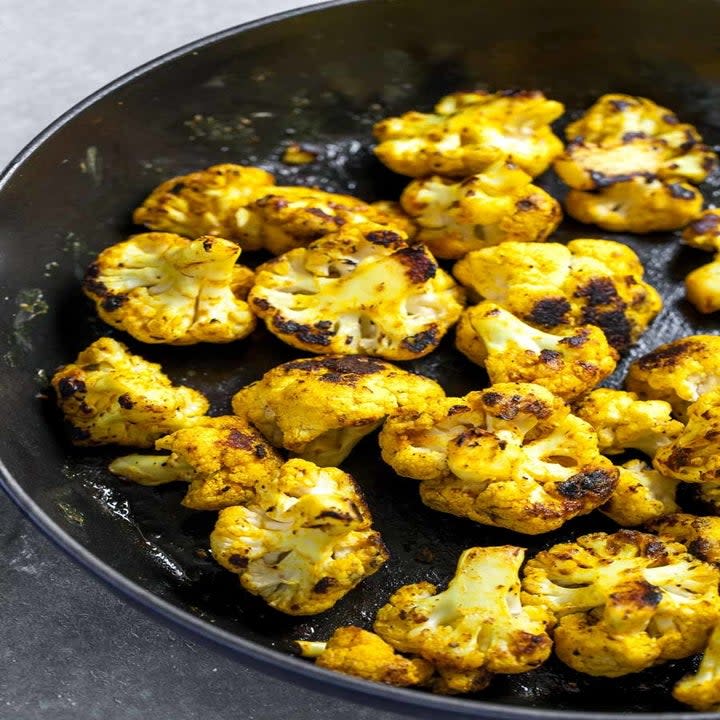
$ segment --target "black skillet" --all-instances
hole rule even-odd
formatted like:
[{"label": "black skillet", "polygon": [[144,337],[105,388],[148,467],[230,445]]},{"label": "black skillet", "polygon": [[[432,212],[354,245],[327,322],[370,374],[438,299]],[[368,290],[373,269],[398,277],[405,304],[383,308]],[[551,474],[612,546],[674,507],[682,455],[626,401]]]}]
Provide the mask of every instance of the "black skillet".
[{"label": "black skillet", "polygon": [[[378,461],[375,437],[364,440],[345,465],[362,485],[393,560],[326,614],[308,619],[283,617],[241,590],[234,577],[216,567],[206,553],[213,515],[181,509],[182,487],[142,488],[119,481],[105,472],[109,451],[76,451],[65,441],[54,404],[44,398],[48,374],[102,333],[129,340],[99,323],[78,286],[85,266],[97,251],[134,231],[129,214],[149,190],[165,177],[224,161],[263,165],[277,174],[280,182],[310,184],[371,199],[396,197],[405,181],[382,168],[369,151],[373,121],[412,108],[427,109],[445,92],[471,88],[538,88],[567,104],[570,117],[606,91],[648,95],[700,129],[709,144],[720,144],[720,4],[711,0],[578,2],[371,0],[357,3],[337,3],[224,32],[159,59],[97,93],[56,122],[13,162],[0,181],[0,339],[0,392],[5,416],[14,418],[0,436],[3,486],[48,536],[114,588],[153,613],[226,648],[239,658],[313,687],[410,712],[422,707],[440,716],[602,718],[637,712],[647,717],[680,717],[685,711],[668,694],[672,683],[694,666],[691,659],[616,680],[593,679],[575,674],[552,661],[535,673],[497,678],[486,692],[474,698],[448,698],[371,684],[321,670],[291,655],[295,638],[324,638],[340,623],[367,625],[393,588],[424,578],[441,584],[451,576],[459,552],[470,545],[512,543],[535,550],[592,529],[612,529],[612,523],[596,515],[575,521],[553,536],[523,537],[430,511],[419,502],[415,483],[397,478]],[[212,396],[214,413],[227,412],[231,393],[276,364],[299,355],[260,329],[247,341],[220,347],[165,348],[129,342],[133,350],[162,363],[174,380],[196,386]],[[614,235],[637,250],[646,264],[650,281],[662,292],[667,306],[632,355],[691,332],[717,332],[717,320],[696,315],[683,299],[682,277],[707,257],[680,246],[670,234],[641,239]],[[409,366],[439,380],[452,395],[482,386],[486,377],[445,344],[434,354]],[[297,140],[319,152],[318,162],[297,169],[281,163],[283,148]],[[603,235],[567,222],[558,238]],[[705,188],[710,203],[720,191],[711,181]],[[540,183],[559,194],[552,176]]]}]

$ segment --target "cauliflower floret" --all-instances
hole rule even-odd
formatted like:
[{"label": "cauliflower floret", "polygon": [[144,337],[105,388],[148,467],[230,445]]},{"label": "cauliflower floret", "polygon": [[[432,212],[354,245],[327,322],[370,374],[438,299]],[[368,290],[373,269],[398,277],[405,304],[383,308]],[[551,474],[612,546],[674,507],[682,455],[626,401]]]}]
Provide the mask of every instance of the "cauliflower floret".
[{"label": "cauliflower floret", "polygon": [[401,116],[384,119],[375,125],[374,133],[379,142],[374,152],[383,163],[396,172],[414,177],[436,174],[454,177],[465,177],[481,170],[490,162],[506,156],[533,177],[542,173],[562,150],[562,142],[552,132],[550,124],[563,114],[564,108],[561,103],[548,99],[539,91],[502,91],[495,93],[479,91],[446,95],[436,105],[434,114],[408,112]]},{"label": "cauliflower floret", "polygon": [[220,565],[237,574],[243,587],[251,593],[261,596],[273,608],[291,615],[311,615],[327,610],[361,581],[378,570],[387,559],[388,553],[378,533],[372,529],[370,513],[351,477],[337,468],[320,468],[304,460],[293,459],[283,465],[274,483],[269,484],[249,506],[236,506],[222,509],[210,539],[213,556]]},{"label": "cauliflower floret", "polygon": [[382,457],[398,474],[421,480],[420,491],[423,502],[431,508],[471,519],[484,524],[503,527],[527,534],[538,534],[556,529],[573,517],[588,513],[603,504],[610,496],[617,482],[618,470],[598,452],[596,435],[587,423],[571,414],[564,402],[539,385],[501,382],[483,391],[472,392],[463,398],[448,398],[423,412],[407,411],[389,417],[380,434]]},{"label": "cauliflower floret", "polygon": [[483,298],[494,302],[531,325],[555,333],[583,325],[596,325],[603,330],[608,341],[618,352],[624,352],[640,337],[662,306],[662,300],[656,290],[643,281],[644,270],[636,254],[623,244],[607,240],[575,239],[566,246],[558,243],[529,243],[508,242],[469,253],[454,266],[454,274],[461,283]]},{"label": "cauliflower floret", "polygon": [[463,680],[484,675],[484,685],[492,673],[521,673],[539,666],[548,658],[553,643],[547,632],[553,621],[553,615],[545,608],[538,606],[524,607],[520,599],[520,584],[518,575],[525,553],[523,548],[511,546],[473,547],[463,552],[459,560],[456,573],[444,591],[427,582],[403,586],[392,595],[388,604],[379,610],[374,625],[375,632],[392,646],[402,652],[416,654],[432,663],[446,677],[447,691],[464,691]]},{"label": "cauliflower floret", "polygon": [[682,420],[686,417],[689,405],[697,400],[702,394],[720,386],[720,336],[710,335],[696,335],[678,339],[660,346],[635,361],[629,368],[626,380],[627,389],[637,393],[641,398],[664,400],[671,404],[675,416]]},{"label": "cauliflower floret", "polygon": [[189,387],[173,385],[168,377],[162,373],[161,366],[131,354],[125,345],[108,337],[103,337],[94,342],[79,354],[74,362],[58,369],[53,376],[51,383],[56,392],[58,403],[68,425],[72,443],[83,446],[110,444],[149,447],[161,436],[205,421],[209,403],[201,393]]},{"label": "cauliflower floret", "polygon": [[255,319],[242,295],[247,291],[249,269],[234,264],[242,251],[235,243],[219,238],[207,236],[192,240],[168,233],[143,233],[105,249],[88,268],[83,285],[84,293],[95,302],[98,313],[105,322],[128,333],[142,342],[184,345],[205,342],[223,343],[241,339],[250,334],[255,326]]},{"label": "cauliflower floret", "polygon": [[423,245],[407,245],[404,234],[377,225],[369,224],[347,228],[314,242],[306,248],[297,248],[259,267],[249,301],[255,312],[265,321],[270,332],[294,347],[317,353],[362,354],[400,360],[422,357],[434,350],[449,327],[458,319],[463,307],[464,294]]},{"label": "cauliflower floret", "polygon": [[703,648],[710,631],[720,616],[720,598],[717,593],[720,574],[716,568],[693,557],[683,545],[652,535],[629,530],[622,530],[613,534],[599,532],[581,536],[574,542],[555,545],[528,561],[524,570],[522,599],[524,603],[550,606],[559,620],[554,634],[556,654],[562,661],[577,671],[597,676],[616,677],[641,670],[664,661],[690,656]]},{"label": "cauliflower floret", "polygon": [[233,412],[245,417],[273,443],[321,466],[335,466],[342,462],[360,439],[378,427],[389,413],[401,407],[422,407],[444,397],[444,391],[435,381],[400,369],[384,361],[364,356],[339,356],[335,355],[295,360],[281,365],[267,372],[262,379],[240,390],[232,399]]},{"label": "cauliflower floret", "polygon": [[507,160],[503,159],[493,163],[481,172],[459,181],[437,175],[415,180],[405,188],[400,199],[401,206],[421,227],[416,238],[425,243],[436,257],[454,259],[463,257],[467,252],[511,240],[521,242],[542,242],[556,229],[562,218],[562,213],[559,203],[542,189],[530,183],[531,177]]},{"label": "cauliflower floret", "polygon": [[679,481],[665,477],[641,460],[634,459],[627,462],[618,468],[619,476],[617,485],[610,498],[599,510],[623,527],[635,527],[644,524],[680,509],[676,502],[676,492]]},{"label": "cauliflower floret", "polygon": [[720,311],[720,254],[718,254],[712,262],[702,266],[689,273],[685,279],[686,294],[689,302],[701,313],[708,314]]},{"label": "cauliflower floret", "polygon": [[199,510],[215,510],[253,501],[258,492],[272,482],[280,471],[283,461],[271,446],[266,443],[263,437],[240,418],[232,416],[206,418],[191,428],[178,430],[156,441],[155,449],[169,451],[170,455],[128,455],[114,460],[109,467],[110,472],[138,483],[151,486],[177,481],[189,482],[190,486],[182,502],[184,506]]},{"label": "cauliflower floret", "polygon": [[720,477],[720,455],[718,451],[718,440],[720,436],[720,387],[703,394],[688,408],[686,425],[682,432],[669,444],[659,449],[654,459],[654,466],[663,474],[685,482],[717,481]]},{"label": "cauliflower floret", "polygon": [[672,406],[663,400],[640,400],[636,393],[606,388],[598,388],[590,393],[575,406],[575,413],[590,424],[597,433],[601,452],[608,455],[619,454],[629,449],[637,449],[652,458],[660,448],[667,445],[680,435],[684,424],[671,418]]},{"label": "cauliflower floret", "polygon": [[699,711],[712,712],[720,712],[720,623],[712,631],[696,674],[684,676],[674,687],[672,693],[675,699],[690,706]]},{"label": "cauliflower floret", "polygon": [[320,238],[339,231],[345,226],[373,223],[404,232],[410,237],[417,231],[413,222],[396,206],[388,202],[378,206],[368,204],[352,196],[335,194],[308,187],[271,187],[268,192],[247,205],[247,207],[237,213],[238,232],[242,245],[261,246],[278,255],[298,247],[303,247]]},{"label": "cauliflower floret", "polygon": [[634,177],[628,181],[620,182],[592,191],[570,190],[565,199],[565,209],[570,216],[583,223],[596,225],[605,230],[613,232],[630,232],[640,234],[674,230],[684,226],[699,214],[702,208],[703,198],[698,190],[687,182],[676,181],[672,182],[643,177]]},{"label": "cauliflower floret", "polygon": [[697,516],[680,512],[675,512],[648,523],[649,529],[661,535],[670,537],[686,546],[689,552],[701,560],[720,567],[720,517],[706,516]]},{"label": "cauliflower floret", "polygon": [[682,233],[682,242],[687,245],[703,250],[714,252],[720,252],[720,210],[714,209],[709,209],[704,211],[701,215],[687,226]]},{"label": "cauliflower floret", "polygon": [[194,238],[204,235],[220,236],[239,242],[244,249],[251,250],[259,249],[262,245],[238,233],[238,217],[243,217],[239,211],[260,194],[265,194],[274,183],[274,176],[259,168],[228,164],[220,164],[182,176],[172,178],[159,185],[134,212],[133,221],[155,230],[174,233]]},{"label": "cauliflower floret", "polygon": [[497,305],[486,301],[465,310],[457,326],[456,347],[471,360],[486,368],[491,383],[508,382],[529,382],[541,385],[567,401],[573,400],[593,388],[614,371],[618,354],[608,344],[603,332],[598,328],[591,325],[575,328],[566,336],[551,335],[531,327]]},{"label": "cauliflower floret", "polygon": [[403,687],[411,686],[426,685],[434,673],[434,668],[432,664],[420,658],[407,658],[395,652],[392,646],[373,633],[354,626],[347,626],[336,629],[327,642],[307,641],[296,641],[303,656],[313,658],[318,666],[377,682]]}]

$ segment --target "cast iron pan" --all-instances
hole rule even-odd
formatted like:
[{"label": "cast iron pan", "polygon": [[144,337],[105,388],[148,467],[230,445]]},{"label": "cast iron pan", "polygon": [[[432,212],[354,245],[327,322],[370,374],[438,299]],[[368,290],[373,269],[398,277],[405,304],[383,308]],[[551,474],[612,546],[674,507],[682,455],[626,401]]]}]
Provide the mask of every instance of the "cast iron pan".
[{"label": "cast iron pan", "polygon": [[[0,181],[0,339],[0,394],[7,423],[0,440],[6,490],[53,540],[130,599],[250,661],[309,685],[406,710],[485,717],[617,717],[617,713],[644,712],[666,717],[685,711],[669,695],[671,684],[694,666],[691,659],[616,680],[593,679],[573,673],[552,661],[533,673],[497,678],[486,692],[476,698],[447,698],[372,684],[321,670],[291,655],[293,638],[326,638],[338,624],[368,625],[393,588],[423,579],[442,584],[451,576],[460,550],[472,545],[514,543],[535,550],[592,529],[614,529],[601,515],[576,520],[552,536],[524,537],[434,512],[420,504],[416,482],[397,478],[379,462],[374,435],[361,443],[344,467],[359,479],[393,560],[329,612],[306,620],[280,615],[243,591],[233,576],[215,565],[206,552],[214,515],[181,509],[182,487],[141,488],[114,478],[104,469],[112,451],[76,451],[65,440],[54,403],[44,398],[49,373],[103,333],[118,337],[149,360],[161,362],[173,379],[209,393],[215,413],[228,412],[230,394],[275,365],[299,355],[260,329],[247,341],[224,346],[173,348],[140,345],[101,324],[79,290],[83,269],[96,252],[131,233],[130,212],[153,187],[166,177],[225,161],[263,165],[287,184],[310,184],[371,199],[396,198],[405,181],[382,168],[370,152],[372,122],[390,113],[427,108],[444,92],[472,88],[539,88],[576,113],[606,91],[648,95],[698,127],[709,144],[720,144],[720,4],[706,0],[615,0],[594,3],[524,0],[496,1],[369,0],[289,14],[219,34],[155,61],[104,89],[63,116],[16,159]],[[691,332],[717,332],[716,319],[697,316],[683,299],[682,277],[708,258],[661,234],[641,240],[621,235],[645,261],[649,279],[664,295],[666,307],[632,355]],[[440,381],[452,395],[481,387],[487,378],[445,343],[436,353],[410,366]],[[294,169],[279,161],[288,142],[297,140],[320,151],[318,163]],[[558,237],[603,236],[567,222]],[[705,188],[710,203],[720,191],[711,181]],[[561,192],[551,176],[541,181],[555,193]]]}]

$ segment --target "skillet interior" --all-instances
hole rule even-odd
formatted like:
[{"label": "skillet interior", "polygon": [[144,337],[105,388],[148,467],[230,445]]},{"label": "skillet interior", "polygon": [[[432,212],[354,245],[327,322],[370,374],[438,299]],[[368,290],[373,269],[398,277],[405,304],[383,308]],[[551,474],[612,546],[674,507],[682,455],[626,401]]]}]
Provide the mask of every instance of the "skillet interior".
[{"label": "skillet interior", "polygon": [[[222,161],[262,164],[288,183],[317,184],[328,190],[352,192],[368,199],[396,197],[405,181],[382,169],[368,150],[371,124],[380,117],[412,108],[427,109],[443,92],[470,87],[537,87],[578,111],[603,92],[620,91],[648,95],[697,125],[709,144],[720,143],[720,59],[716,30],[720,25],[720,4],[713,2],[612,2],[585,6],[559,0],[539,6],[528,0],[479,5],[471,0],[442,5],[423,0],[355,3],[299,15],[240,34],[230,33],[151,68],[96,99],[58,128],[5,179],[0,196],[0,297],[6,305],[0,321],[3,352],[0,393],[12,422],[0,439],[0,455],[23,488],[49,517],[106,564],[175,606],[261,645],[289,652],[293,638],[324,637],[340,623],[367,624],[393,587],[423,579],[441,583],[450,576],[460,550],[473,544],[516,543],[534,550],[588,530],[614,527],[597,516],[576,521],[552,536],[525,538],[430,511],[420,503],[415,482],[396,478],[378,461],[374,436],[362,442],[346,465],[364,487],[378,526],[392,552],[393,561],[327,613],[315,619],[288,619],[243,592],[232,576],[215,567],[205,551],[214,516],[180,509],[181,487],[145,489],[120,482],[105,472],[106,451],[77,452],[64,443],[55,408],[41,398],[47,374],[104,332],[129,341],[98,322],[78,287],[85,265],[98,250],[130,233],[129,212],[155,184],[168,176]],[[552,663],[531,674],[497,679],[481,699],[542,708],[628,712],[680,710],[665,688],[693,664],[675,663],[620,680],[590,680]],[[260,330],[248,341],[227,346],[164,349],[129,342],[133,350],[163,365],[173,378],[209,393],[216,412],[228,411],[230,394],[274,365],[299,355]],[[683,300],[679,280],[707,257],[657,236],[641,241],[623,237],[642,255],[650,280],[663,294],[667,306],[633,356],[666,340],[697,331],[715,332],[716,324],[695,314]],[[439,380],[452,395],[482,386],[486,378],[445,344],[438,352],[411,366]],[[284,146],[293,139],[321,149],[321,163],[291,169],[278,161]],[[560,237],[600,236],[567,222]],[[711,182],[706,193],[711,202],[720,192]]]}]

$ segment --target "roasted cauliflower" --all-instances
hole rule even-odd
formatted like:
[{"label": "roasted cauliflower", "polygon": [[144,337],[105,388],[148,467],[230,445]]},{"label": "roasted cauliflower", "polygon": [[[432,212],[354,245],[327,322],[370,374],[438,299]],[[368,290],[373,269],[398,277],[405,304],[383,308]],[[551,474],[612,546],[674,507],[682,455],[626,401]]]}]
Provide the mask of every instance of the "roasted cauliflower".
[{"label": "roasted cauliflower", "polygon": [[563,216],[559,203],[542,189],[532,184],[531,177],[504,158],[491,164],[483,171],[459,181],[438,175],[417,179],[405,188],[400,199],[401,207],[420,227],[416,238],[425,243],[436,257],[454,259],[463,257],[467,252],[511,240],[521,242],[542,242],[556,229]]},{"label": "roasted cauliflower", "polygon": [[422,357],[434,350],[448,329],[459,317],[464,301],[463,292],[441,268],[423,245],[408,245],[405,235],[378,225],[367,224],[348,228],[314,242],[306,248],[298,248],[264,264],[258,270],[249,301],[255,312],[265,321],[270,332],[294,347],[317,353],[362,354],[400,360]]},{"label": "roasted cauliflower", "polygon": [[708,314],[720,311],[720,252],[712,262],[699,267],[688,274],[685,279],[686,295],[689,302],[701,313]]},{"label": "roasted cauliflower", "polygon": [[186,386],[174,386],[158,364],[148,362],[138,356],[131,354],[125,345],[107,336],[94,342],[79,354],[74,362],[59,368],[53,376],[51,382],[74,444],[84,446],[113,444],[151,448],[156,439],[168,433],[204,422],[209,406],[207,399],[198,391]]},{"label": "roasted cauliflower", "polygon": [[609,499],[599,510],[623,527],[638,527],[670,513],[676,512],[680,509],[676,502],[676,492],[679,481],[664,476],[643,461],[636,459],[627,462],[618,468],[619,476],[617,485]]},{"label": "roasted cauliflower", "polygon": [[401,407],[422,407],[444,397],[444,390],[431,379],[402,370],[384,361],[364,356],[342,356],[332,355],[290,361],[267,372],[262,379],[240,390],[232,399],[234,413],[245,417],[273,443],[321,466],[335,466],[341,463],[360,439],[378,427],[389,413]]},{"label": "roasted cauliflower", "polygon": [[95,302],[98,313],[105,322],[128,333],[142,342],[184,345],[205,342],[223,343],[241,339],[250,334],[255,326],[255,319],[243,297],[247,292],[249,270],[235,264],[241,249],[232,242],[207,235],[194,240],[168,233],[144,233],[104,249],[87,270],[83,284],[84,293]]},{"label": "roasted cauliflower", "polygon": [[508,242],[469,253],[455,265],[454,274],[461,283],[483,298],[496,303],[534,327],[557,333],[582,325],[596,325],[603,330],[608,341],[618,352],[624,352],[639,338],[662,307],[662,301],[658,292],[643,280],[644,270],[636,254],[628,246],[610,240],[575,239],[566,246],[558,243],[528,243]]},{"label": "roasted cauliflower", "polygon": [[718,595],[719,570],[689,554],[683,545],[657,536],[630,530],[622,530],[613,534],[599,532],[581,536],[574,542],[557,544],[528,561],[524,570],[522,601],[528,605],[537,604],[544,608],[549,606],[559,619],[554,634],[556,655],[565,663],[577,671],[596,676],[615,677],[639,671],[665,661],[687,657],[701,650],[720,615],[720,599]]},{"label": "roasted cauliflower", "polygon": [[521,601],[518,575],[525,553],[523,548],[511,546],[473,547],[463,552],[458,562],[456,573],[443,592],[429,581],[403,586],[392,595],[388,604],[378,611],[374,625],[375,632],[398,651],[418,655],[433,664],[444,678],[447,692],[465,692],[468,685],[486,684],[492,673],[521,673],[539,666],[548,658],[553,644],[548,632],[554,621],[552,613],[542,606],[524,607]]},{"label": "roasted cauliflower", "polygon": [[426,685],[434,673],[434,665],[421,658],[406,658],[395,651],[393,647],[377,635],[373,633],[354,626],[345,626],[336,629],[327,642],[309,641],[295,641],[304,657],[313,658],[318,666],[377,682],[403,687],[410,686]]},{"label": "roasted cauliflower", "polygon": [[311,615],[327,610],[362,580],[379,569],[388,556],[379,534],[372,529],[370,514],[352,478],[337,468],[321,468],[305,460],[293,459],[284,464],[274,482],[268,484],[250,505],[223,508],[210,538],[212,554],[219,564],[238,575],[242,586],[249,592],[260,596],[273,608],[291,615]]},{"label": "roasted cauliflower", "polygon": [[277,255],[299,247],[303,247],[320,238],[339,231],[346,226],[373,223],[403,232],[411,238],[417,229],[411,219],[399,208],[390,203],[371,205],[351,196],[335,194],[308,187],[272,187],[237,213],[238,236],[242,246],[262,247]]},{"label": "roasted cauliflower", "polygon": [[463,398],[448,398],[423,411],[401,411],[389,418],[380,434],[382,457],[400,475],[421,480],[420,491],[423,502],[434,509],[527,534],[539,534],[556,529],[573,517],[588,513],[608,500],[616,485],[618,471],[608,459],[599,454],[596,435],[589,424],[573,415],[563,401],[538,384],[499,383],[483,391],[472,392]]},{"label": "roasted cauliflower", "polygon": [[687,245],[703,250],[714,252],[720,252],[720,210],[716,209],[707,209],[684,229],[682,233],[682,242]]},{"label": "roasted cauliflower", "polygon": [[619,454],[630,449],[636,449],[652,458],[660,448],[670,444],[683,431],[683,424],[671,418],[672,406],[663,400],[639,400],[637,393],[607,388],[598,388],[590,393],[575,406],[575,413],[590,424],[597,433],[601,452],[608,455]]},{"label": "roasted cauliflower", "polygon": [[274,185],[274,176],[262,169],[231,164],[219,164],[206,169],[175,177],[161,183],[134,212],[133,219],[135,223],[144,225],[151,229],[195,238],[205,235],[213,235],[239,242],[244,249],[255,250],[263,247],[257,238],[247,237],[239,232],[238,218],[243,219],[242,209],[258,195],[267,193],[269,188]]},{"label": "roasted cauliflower", "polygon": [[264,438],[240,418],[233,416],[207,417],[193,427],[176,431],[157,440],[154,448],[170,453],[161,455],[134,454],[118,458],[108,468],[115,474],[144,485],[156,485],[177,481],[189,482],[190,486],[182,502],[187,507],[199,510],[218,510],[225,507],[252,502],[258,494],[274,481],[284,462],[272,447],[265,442]]},{"label": "roasted cauliflower", "polygon": [[704,393],[720,386],[720,336],[712,335],[695,335],[678,339],[662,345],[634,361],[628,370],[626,381],[627,389],[637,393],[640,398],[665,400],[671,404],[675,416],[682,420],[686,417],[689,405],[694,402]]},{"label": "roasted cauliflower", "polygon": [[568,402],[589,391],[615,370],[617,353],[608,343],[602,331],[591,325],[574,328],[566,336],[552,335],[531,327],[494,303],[485,301],[464,311],[457,326],[456,347],[471,360],[486,368],[491,383],[508,382],[529,382],[541,385]]},{"label": "roasted cauliflower", "polygon": [[720,712],[720,624],[717,624],[711,633],[696,674],[685,675],[674,687],[672,693],[675,699],[690,706],[699,711],[710,712]]},{"label": "roasted cauliflower", "polygon": [[408,112],[399,117],[386,118],[375,125],[374,134],[379,143],[374,150],[378,158],[391,169],[403,175],[419,177],[435,174],[452,177],[466,177],[483,169],[488,163],[505,156],[533,177],[542,173],[562,150],[562,142],[553,133],[549,125],[565,111],[561,103],[548,99],[539,91],[502,91],[495,93],[478,91],[451,94],[442,98],[435,107],[435,113]]},{"label": "roasted cauliflower", "polygon": [[648,523],[649,529],[661,535],[669,537],[685,545],[689,552],[701,560],[720,567],[720,517],[708,516],[698,516],[680,512],[673,512]]}]

